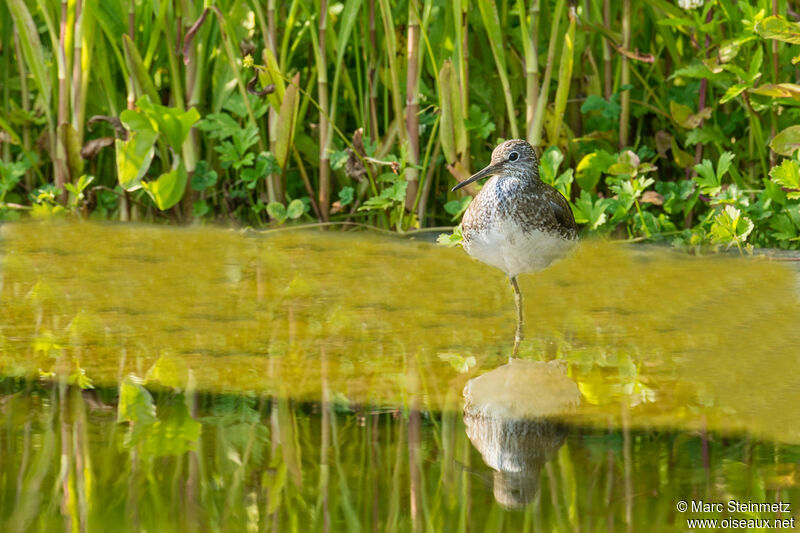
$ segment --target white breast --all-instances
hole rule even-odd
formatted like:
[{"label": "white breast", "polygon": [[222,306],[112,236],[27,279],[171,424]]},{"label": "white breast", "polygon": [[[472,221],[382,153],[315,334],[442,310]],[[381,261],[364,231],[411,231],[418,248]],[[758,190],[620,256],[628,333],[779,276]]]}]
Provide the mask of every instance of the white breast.
[{"label": "white breast", "polygon": [[575,241],[566,240],[557,235],[536,230],[523,231],[513,220],[495,220],[488,228],[465,235],[463,247],[469,255],[485,263],[500,269],[510,277],[514,277],[521,273],[541,271],[554,261],[564,257],[574,245]]}]

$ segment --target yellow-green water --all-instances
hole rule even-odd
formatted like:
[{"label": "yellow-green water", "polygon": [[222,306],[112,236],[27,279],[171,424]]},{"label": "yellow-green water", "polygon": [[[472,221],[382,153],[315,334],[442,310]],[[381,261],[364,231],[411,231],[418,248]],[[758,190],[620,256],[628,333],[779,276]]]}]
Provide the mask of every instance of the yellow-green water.
[{"label": "yellow-green water", "polygon": [[[407,238],[329,231],[253,232],[123,225],[27,223],[0,226],[0,531],[132,531],[511,531],[685,531],[694,518],[796,520],[800,501],[800,366],[797,274],[785,264],[736,256],[690,257],[663,250],[585,241],[572,256],[541,273],[522,277],[527,332],[518,360],[508,362],[516,324],[512,293],[502,273],[469,259],[462,251]],[[727,501],[786,503],[788,511],[727,511]],[[725,511],[681,511],[677,503],[702,501],[725,505]]]},{"label": "yellow-green water", "polygon": [[[11,224],[2,226],[2,281],[0,317],[0,372],[11,375],[74,373],[78,365],[96,385],[112,385],[131,373],[145,379],[158,360],[161,371],[184,383],[190,377],[197,390],[282,395],[304,400],[319,400],[324,385],[337,400],[391,406],[416,404],[432,411],[460,408],[460,392],[466,380],[507,361],[513,342],[515,318],[511,289],[501,272],[472,260],[462,252],[411,239],[330,231],[290,231],[270,233],[86,224]],[[634,426],[734,430],[790,442],[800,442],[800,338],[797,276],[788,266],[764,260],[733,257],[686,257],[669,251],[587,242],[567,259],[538,274],[521,276],[527,333],[520,356],[529,359],[563,359],[585,398],[577,416],[604,424],[626,412]]]}]

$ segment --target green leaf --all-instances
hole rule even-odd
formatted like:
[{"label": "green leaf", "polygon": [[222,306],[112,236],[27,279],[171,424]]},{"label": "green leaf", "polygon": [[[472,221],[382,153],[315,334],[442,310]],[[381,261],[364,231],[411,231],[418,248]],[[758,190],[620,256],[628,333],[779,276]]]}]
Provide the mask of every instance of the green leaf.
[{"label": "green leaf", "polygon": [[370,198],[366,200],[359,210],[376,210],[387,209],[404,202],[406,189],[408,182],[404,180],[395,182],[393,185],[384,189],[380,192],[379,196]]},{"label": "green leaf", "polygon": [[781,131],[774,137],[770,143],[770,146],[773,151],[781,155],[790,156],[800,147],[800,125],[793,125]]},{"label": "green leaf", "polygon": [[452,353],[441,353],[437,355],[440,360],[448,362],[453,369],[460,373],[465,373],[476,364],[476,358],[473,356],[464,356]]},{"label": "green leaf", "polygon": [[149,96],[151,100],[158,101],[159,96],[154,84],[134,42],[130,38],[127,34],[122,35],[124,55],[129,72],[138,88],[138,93]]},{"label": "green leaf", "polygon": [[[472,104],[469,108],[469,118],[463,123],[467,131],[463,131],[464,127],[460,128],[456,127],[457,149],[459,149],[459,153],[463,153],[466,142],[466,132],[475,131],[479,139],[487,139],[491,133],[495,131],[496,127],[495,123],[491,121],[491,116],[487,111],[483,110],[476,104]],[[464,135],[464,148],[459,145],[460,139],[459,135]],[[458,108],[457,119],[460,120],[461,115],[460,110],[460,106],[456,106],[454,110]]]},{"label": "green leaf", "polygon": [[162,174],[155,182],[142,182],[143,187],[154,201],[160,210],[165,210],[170,208],[180,201],[185,191],[187,182],[187,171],[182,161],[177,157],[177,165],[169,172]]},{"label": "green leaf", "polygon": [[735,156],[732,152],[726,151],[720,155],[717,164],[716,176],[721,183],[722,178],[728,171]]},{"label": "green leaf", "polygon": [[707,159],[703,159],[702,163],[695,165],[694,169],[698,174],[698,176],[693,178],[699,187],[702,193],[712,196],[718,194],[721,188],[721,181],[718,176],[718,173],[715,173],[711,161]]},{"label": "green leaf", "polygon": [[[742,80],[748,80],[750,77],[744,69],[737,65],[733,63],[729,63],[725,64],[721,64],[720,66],[724,71],[729,72],[733,74]],[[752,86],[752,83],[748,84]]]},{"label": "green leaf", "polygon": [[303,215],[305,211],[305,207],[302,201],[298,199],[293,199],[289,204],[286,209],[286,217],[290,219],[296,219]]},{"label": "green leaf", "polygon": [[692,129],[698,127],[703,120],[710,118],[714,108],[708,107],[697,113],[693,113],[691,108],[675,101],[671,99],[670,106],[671,116],[676,123],[682,127],[688,129]]},{"label": "green leaf", "polygon": [[552,142],[556,142],[561,124],[562,118],[566,109],[567,99],[571,83],[574,59],[574,46],[576,26],[576,17],[573,10],[569,9],[569,24],[567,33],[564,36],[561,59],[559,63],[559,68],[557,82],[557,88],[554,103],[552,126],[549,132],[549,137]]},{"label": "green leaf", "polygon": [[698,25],[692,20],[687,18],[663,18],[657,21],[658,25],[675,27],[679,27],[684,26],[688,28],[694,28]]},{"label": "green leaf", "polygon": [[343,167],[347,161],[349,157],[349,153],[345,150],[341,150],[339,151],[335,151],[330,154],[330,166],[333,171],[338,170]]},{"label": "green leaf", "polygon": [[573,205],[573,212],[576,222],[580,224],[588,224],[591,229],[596,229],[607,221],[607,216],[605,212],[607,207],[609,206],[608,199],[598,198],[594,201],[591,194],[588,191],[582,190],[580,196]]},{"label": "green leaf", "polygon": [[341,207],[348,205],[353,202],[355,189],[350,186],[345,186],[339,191],[338,196]]},{"label": "green leaf", "polygon": [[711,241],[717,244],[725,244],[729,247],[734,244],[738,246],[746,242],[747,238],[754,228],[753,222],[745,216],[742,216],[740,210],[732,205],[727,205],[724,210],[714,217],[711,229]]},{"label": "green leaf", "polygon": [[[269,47],[264,49],[264,59],[266,68],[263,70],[259,69],[259,79],[263,87],[274,83],[276,89],[267,95],[267,99],[274,110],[279,111],[286,90],[285,83],[278,61],[272,52]],[[238,116],[245,117],[246,111],[242,105],[242,113]]]},{"label": "green leaf", "polygon": [[202,191],[215,185],[217,181],[218,175],[216,171],[210,169],[207,162],[202,160],[197,162],[190,184],[192,190],[198,191]]},{"label": "green leaf", "polygon": [[675,71],[670,75],[669,79],[671,80],[679,77],[701,79],[710,79],[718,77],[704,64],[698,61]]},{"label": "green leaf", "polygon": [[764,38],[777,40],[794,44],[800,44],[800,24],[787,21],[781,17],[773,16],[769,16],[758,22],[755,26],[755,31]]},{"label": "green leaf", "polygon": [[197,128],[207,133],[210,138],[215,139],[226,139],[242,129],[240,125],[227,113],[212,113],[203,118],[197,125]]},{"label": "green leaf", "polygon": [[94,389],[93,380],[86,375],[86,369],[79,367],[69,375],[67,380],[68,384],[72,385],[76,385],[83,390]]},{"label": "green leaf", "polygon": [[336,56],[335,70],[340,71],[347,47],[350,42],[350,35],[354,26],[355,22],[359,19],[358,14],[362,0],[346,0],[343,10],[340,17],[341,21],[338,30]]},{"label": "green leaf", "polygon": [[79,178],[75,184],[65,184],[65,187],[69,189],[77,197],[81,197],[84,190],[95,180],[94,176],[84,174]]},{"label": "green leaf", "polygon": [[220,145],[214,148],[220,155],[220,159],[223,168],[228,168],[232,166],[237,170],[243,167],[252,165],[255,160],[255,154],[246,152],[259,141],[259,133],[256,125],[248,125],[248,126],[233,133],[230,141],[225,141]]},{"label": "green leaf", "polygon": [[169,145],[176,152],[180,151],[184,141],[189,134],[194,124],[200,120],[200,115],[195,107],[185,112],[178,108],[172,108],[153,103],[149,97],[146,95],[137,100],[136,105],[147,115],[150,120],[156,124],[159,132],[165,136]]},{"label": "green leaf", "polygon": [[454,106],[460,106],[459,100],[453,101],[452,94],[450,90],[450,86],[455,76],[452,66],[452,62],[449,60],[445,60],[439,74],[439,102],[441,115],[439,133],[440,142],[445,159],[448,163],[452,164],[457,160],[456,143],[454,128]]},{"label": "green leaf", "polygon": [[770,227],[774,230],[771,235],[778,240],[784,241],[793,240],[798,237],[798,233],[797,228],[794,224],[790,216],[786,214],[779,214],[770,218],[769,223]]},{"label": "green leaf", "polygon": [[750,37],[740,38],[724,41],[721,45],[718,52],[718,56],[721,63],[727,63],[733,60],[738,54],[742,45],[754,39],[754,37]]},{"label": "green leaf", "polygon": [[581,189],[588,190],[593,190],[599,182],[602,175],[605,172],[614,164],[615,160],[614,156],[603,150],[597,150],[595,152],[585,155],[578,164],[576,168],[575,177]]},{"label": "green leaf", "polygon": [[202,430],[202,425],[192,418],[183,395],[179,394],[164,406],[159,405],[159,420],[155,423],[144,428],[140,435],[141,448],[143,456],[148,457],[179,456],[195,449]]},{"label": "green leaf", "polygon": [[586,113],[597,110],[601,111],[604,116],[612,120],[618,119],[621,111],[621,106],[613,99],[609,101],[598,95],[592,94],[586,97],[585,103],[581,106],[581,112]]},{"label": "green leaf", "polygon": [[116,157],[118,180],[121,187],[128,191],[133,191],[141,188],[141,180],[149,168],[154,154],[154,146],[158,132],[151,130],[140,130],[132,133],[127,141],[115,140]]},{"label": "green leaf", "polygon": [[[483,27],[487,33],[489,46],[494,59],[497,72],[500,80],[509,118],[512,136],[517,137],[517,129],[513,111],[506,58],[506,48],[501,24],[495,0],[475,0],[483,22]],[[564,0],[557,0],[557,6],[554,11],[560,15],[563,6]]]},{"label": "green leaf", "polygon": [[758,46],[752,56],[748,72],[749,77],[748,80],[751,84],[761,77],[761,69],[763,62],[763,48],[760,46]]},{"label": "green leaf", "polygon": [[157,131],[157,127],[155,123],[151,121],[149,117],[144,113],[133,110],[126,109],[120,113],[120,120],[125,127],[131,132],[148,131]]},{"label": "green leaf", "polygon": [[574,180],[574,172],[572,168],[568,168],[558,176],[553,185],[565,198],[570,198],[570,194],[571,186]]},{"label": "green leaf", "polygon": [[610,166],[607,170],[609,174],[617,176],[625,176],[634,177],[637,175],[640,162],[639,156],[630,150],[626,150],[620,153],[615,163]]},{"label": "green leaf", "polygon": [[780,83],[778,84],[765,84],[755,88],[750,89],[749,93],[767,96],[774,98],[789,98],[800,101],[800,85],[792,83]]},{"label": "green leaf", "polygon": [[694,157],[688,153],[679,148],[676,139],[672,136],[671,142],[671,146],[673,157],[674,162],[681,168],[687,168],[691,166],[694,162]]},{"label": "green leaf", "polygon": [[448,201],[444,206],[445,211],[452,216],[451,220],[454,221],[456,220],[465,212],[472,200],[472,197],[468,196],[465,196],[461,198]]},{"label": "green leaf", "polygon": [[720,104],[723,104],[737,97],[742,93],[749,88],[750,84],[746,83],[742,83],[740,84],[735,84],[730,86],[720,100]]},{"label": "green leaf", "polygon": [[275,136],[275,144],[273,152],[276,160],[280,169],[285,168],[289,156],[295,129],[295,124],[299,100],[298,96],[299,92],[300,74],[297,73],[290,84],[286,88],[283,98],[281,102]]},{"label": "green leaf", "polygon": [[192,209],[192,215],[199,218],[207,215],[210,211],[210,206],[206,202],[202,200],[197,201],[193,202]]},{"label": "green leaf", "polygon": [[539,166],[540,177],[543,182],[552,185],[557,177],[558,169],[564,158],[557,146],[552,146],[544,152],[541,158]]},{"label": "green leaf", "polygon": [[437,245],[442,246],[449,247],[453,247],[461,244],[463,239],[462,231],[460,225],[453,229],[453,232],[450,234],[440,234],[437,239]]},{"label": "green leaf", "polygon": [[709,144],[713,143],[723,147],[727,142],[727,140],[719,127],[713,124],[707,123],[701,127],[689,131],[686,137],[686,145],[691,146],[698,144]]},{"label": "green leaf", "polygon": [[655,187],[657,192],[663,195],[663,208],[666,213],[673,214],[677,214],[683,211],[687,201],[692,195],[694,191],[694,183],[686,180],[680,180],[676,182],[664,181],[657,182]]},{"label": "green leaf", "polygon": [[785,159],[781,165],[773,167],[769,173],[771,180],[783,187],[791,190],[787,192],[788,199],[796,199],[800,198],[800,165],[797,161],[790,159]]},{"label": "green leaf", "polygon": [[249,117],[247,106],[248,102],[253,112],[253,116],[257,119],[265,114],[269,107],[268,103],[254,95],[248,95],[247,102],[239,92],[233,92],[228,98],[223,105],[223,109],[231,112],[240,118],[244,119]]},{"label": "green leaf", "polygon": [[120,383],[120,391],[117,411],[117,422],[131,422],[137,425],[148,425],[156,422],[155,409],[151,394],[136,380],[130,377]]},{"label": "green leaf", "polygon": [[241,174],[242,179],[247,183],[247,187],[252,190],[256,187],[258,181],[264,179],[270,174],[280,172],[280,168],[277,163],[274,156],[269,152],[261,152],[258,156],[255,162],[255,166],[243,170]]},{"label": "green leaf", "polygon": [[[13,27],[19,32],[19,42],[25,61],[33,76],[34,81],[39,91],[43,95],[45,102],[44,108],[49,117],[52,88],[47,63],[44,57],[44,50],[36,26],[24,0],[8,0],[8,5],[13,21]],[[10,53],[9,49],[4,49],[4,53]],[[8,46],[8,40],[3,46]]]},{"label": "green leaf", "polygon": [[270,202],[267,206],[267,212],[270,217],[274,220],[279,222],[283,222],[286,218],[286,209],[284,205],[278,202]]},{"label": "green leaf", "polygon": [[257,126],[253,124],[251,124],[246,127],[237,131],[232,136],[232,141],[240,157],[244,155],[248,149],[258,143],[260,135]]}]

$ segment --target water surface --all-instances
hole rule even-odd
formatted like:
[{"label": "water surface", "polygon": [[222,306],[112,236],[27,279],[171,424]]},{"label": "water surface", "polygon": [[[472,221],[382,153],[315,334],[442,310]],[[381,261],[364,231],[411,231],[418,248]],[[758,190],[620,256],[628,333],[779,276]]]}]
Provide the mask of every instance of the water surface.
[{"label": "water surface", "polygon": [[[534,530],[623,529],[653,522],[669,530],[686,529],[674,502],[699,497],[797,501],[800,413],[798,301],[796,273],[784,264],[757,258],[684,256],[667,250],[584,242],[574,254],[544,272],[519,278],[525,300],[526,336],[519,355],[524,362],[553,365],[565,385],[551,388],[535,374],[488,387],[489,403],[502,397],[529,410],[480,419],[501,425],[503,435],[538,435],[539,440],[510,441],[526,459],[514,462],[496,440],[490,453],[473,439],[475,417],[463,414],[466,382],[506,365],[513,344],[515,314],[511,289],[501,272],[470,259],[459,249],[446,249],[415,239],[332,231],[246,232],[204,228],[164,228],[121,225],[8,223],[0,228],[0,374],[5,388],[0,403],[4,437],[2,517],[19,527],[66,522],[80,529],[112,515],[132,518],[145,530],[290,530],[323,529]],[[530,411],[540,405],[570,405],[555,412]],[[16,504],[44,488],[44,495],[21,507]],[[574,399],[561,401],[555,391],[574,390]],[[505,474],[493,461],[498,458],[518,474]],[[73,459],[65,467],[60,452]]]}]

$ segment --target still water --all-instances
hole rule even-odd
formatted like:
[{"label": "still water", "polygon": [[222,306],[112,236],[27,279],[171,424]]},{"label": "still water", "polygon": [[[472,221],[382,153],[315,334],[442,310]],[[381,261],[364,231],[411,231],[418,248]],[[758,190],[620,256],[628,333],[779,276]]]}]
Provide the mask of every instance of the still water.
[{"label": "still water", "polygon": [[[570,257],[541,273],[519,278],[525,299],[526,335],[518,359],[509,362],[516,323],[512,292],[502,274],[454,250],[413,239],[331,231],[248,232],[86,224],[27,224],[0,226],[0,531],[108,531],[195,531],[685,531],[691,518],[792,520],[800,514],[800,337],[797,275],[785,264],[760,258],[688,257],[663,250],[586,242]],[[725,505],[679,511],[679,504],[700,502]],[[786,503],[768,510],[748,504]],[[731,511],[728,501],[744,502]]]}]

